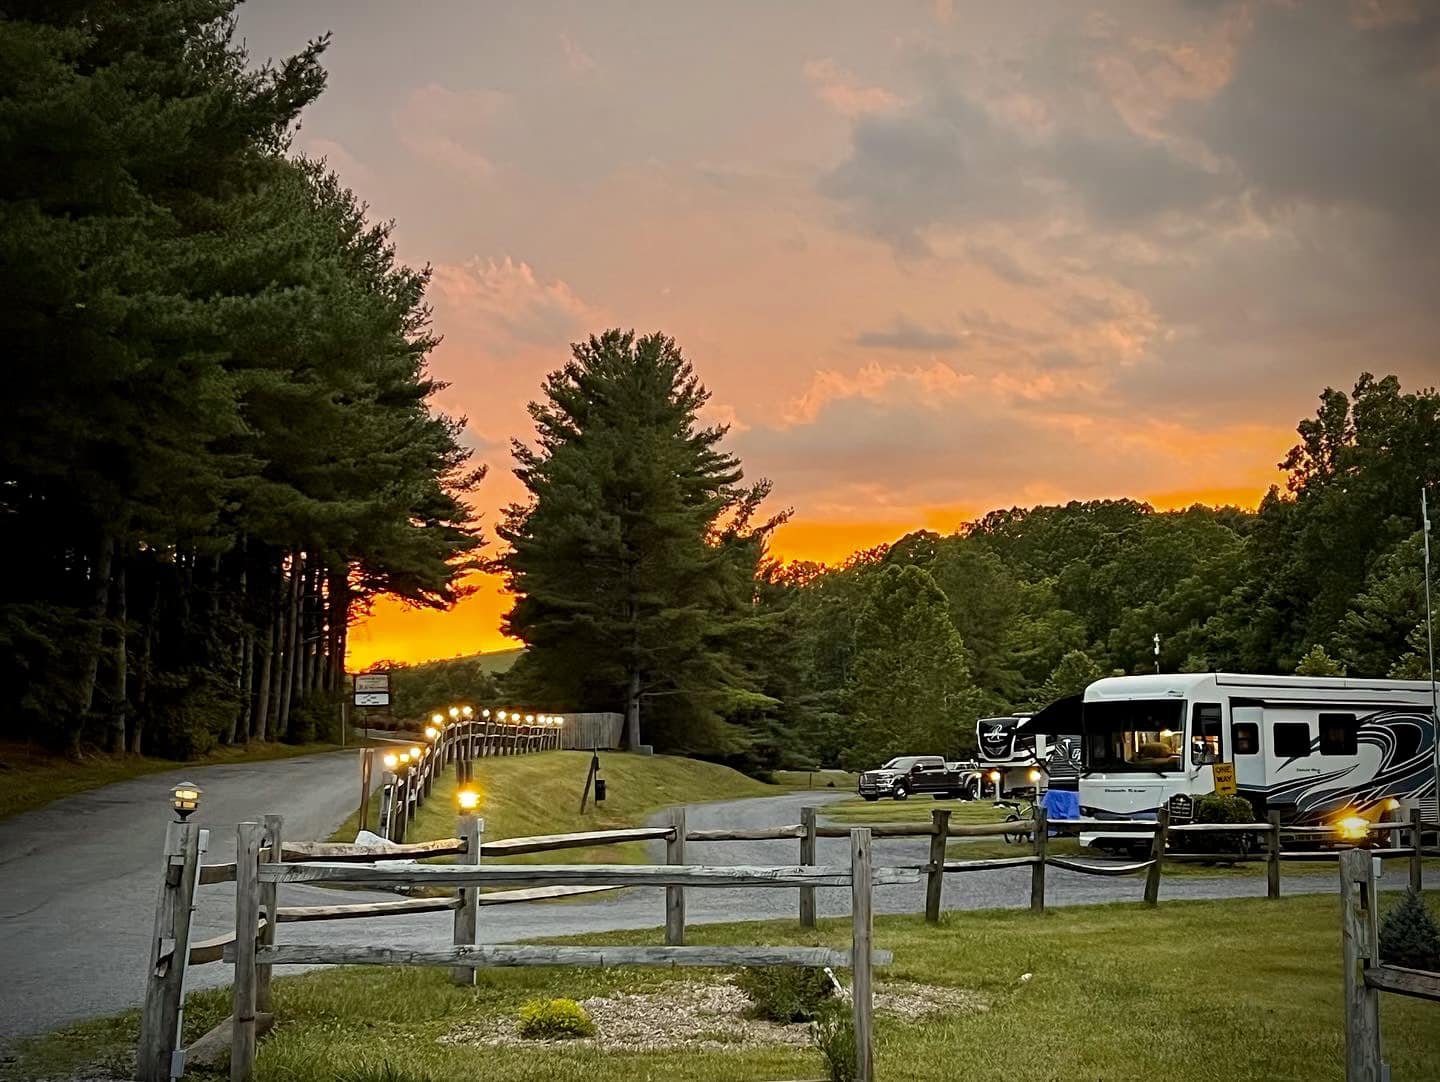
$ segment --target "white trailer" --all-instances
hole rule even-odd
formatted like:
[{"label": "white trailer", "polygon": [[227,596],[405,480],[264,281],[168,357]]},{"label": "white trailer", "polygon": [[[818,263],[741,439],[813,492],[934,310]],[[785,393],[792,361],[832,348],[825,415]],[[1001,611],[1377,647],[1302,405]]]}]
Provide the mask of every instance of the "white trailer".
[{"label": "white trailer", "polygon": [[1078,724],[1070,735],[1045,730],[1040,722],[1042,715],[1017,715],[982,718],[977,723],[977,740],[982,792],[992,792],[997,797],[1019,792],[1040,792],[1049,788],[1074,790],[1077,785],[1081,756]]},{"label": "white trailer", "polygon": [[[1432,820],[1436,816],[1435,720],[1429,682],[1327,677],[1281,677],[1211,673],[1117,677],[1094,682],[1066,711],[1077,712],[1083,744],[1079,791],[1082,814],[1099,819],[1154,818],[1160,806],[1185,807],[1188,799],[1214,792],[1214,763],[1234,763],[1238,792],[1249,800],[1259,818],[1276,809],[1288,825],[1330,824],[1355,814],[1375,819],[1386,810],[1421,807]],[[1110,848],[1133,843],[1133,835],[1085,835],[1084,843]]]}]

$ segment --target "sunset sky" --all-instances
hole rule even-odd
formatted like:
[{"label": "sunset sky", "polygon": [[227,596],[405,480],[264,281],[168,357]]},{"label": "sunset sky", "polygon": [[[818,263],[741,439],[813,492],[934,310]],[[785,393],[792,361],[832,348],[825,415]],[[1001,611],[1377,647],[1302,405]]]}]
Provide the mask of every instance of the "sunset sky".
[{"label": "sunset sky", "polygon": [[[381,218],[394,218],[401,258],[434,267],[435,376],[450,383],[437,405],[468,418],[468,440],[492,470],[476,501],[487,527],[521,489],[509,472],[509,439],[527,434],[526,404],[575,339],[613,325],[674,335],[698,369],[750,475],[775,481],[774,507],[795,509],[775,543],[781,556],[832,560],[919,527],[948,531],[992,507],[1130,495],[1167,507],[1198,501],[1255,504],[1324,385],[1349,386],[1362,369],[1397,373],[1409,387],[1440,377],[1440,3],[1318,2],[757,3],[253,0],[241,9],[240,30],[256,60],[287,55],[328,30],[329,90],[306,115],[295,147],[327,161]],[[351,668],[385,657],[411,661],[501,647],[499,583],[486,580],[452,612],[408,612],[384,601],[351,633]]]}]

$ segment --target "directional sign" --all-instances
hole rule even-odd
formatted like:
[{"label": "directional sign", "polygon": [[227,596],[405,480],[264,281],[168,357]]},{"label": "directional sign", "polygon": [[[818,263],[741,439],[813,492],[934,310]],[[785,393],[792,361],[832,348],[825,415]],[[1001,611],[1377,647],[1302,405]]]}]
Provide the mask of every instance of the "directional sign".
[{"label": "directional sign", "polygon": [[390,705],[390,685],[388,672],[375,672],[371,673],[357,674],[354,678],[354,704],[358,707],[385,707]]},{"label": "directional sign", "polygon": [[1213,764],[1214,786],[1214,792],[1219,795],[1235,795],[1237,791],[1234,763],[1217,763]]}]

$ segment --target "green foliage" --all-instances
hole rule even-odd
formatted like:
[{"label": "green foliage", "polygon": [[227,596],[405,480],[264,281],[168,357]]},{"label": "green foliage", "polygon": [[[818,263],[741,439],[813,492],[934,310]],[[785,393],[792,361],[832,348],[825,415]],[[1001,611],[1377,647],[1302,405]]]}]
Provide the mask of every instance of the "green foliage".
[{"label": "green foliage", "polygon": [[429,409],[427,275],[397,263],[387,224],[368,223],[364,207],[322,164],[286,156],[290,131],[324,86],[323,39],[276,65],[253,66],[235,35],[235,0],[121,3],[24,4],[0,21],[0,155],[0,330],[7,347],[7,418],[0,430],[0,511],[9,545],[0,576],[0,707],[6,726],[74,750],[93,740],[111,749],[193,756],[218,743],[307,738],[318,722],[302,708],[308,697],[339,691],[346,629],[354,604],[383,589],[422,605],[448,604],[477,542],[462,495],[477,479],[458,440],[460,424]]},{"label": "green foliage", "polygon": [[553,1040],[592,1037],[596,1032],[595,1024],[585,1009],[573,999],[556,998],[545,1000],[537,999],[526,1002],[519,1010],[518,1032],[523,1037],[540,1040]]},{"label": "green foliage", "polygon": [[[1211,793],[1197,797],[1194,806],[1194,823],[1256,823],[1254,810],[1248,799],[1237,794],[1229,795]],[[1182,833],[1170,835],[1171,846],[1180,851],[1215,853],[1241,853],[1254,844],[1255,835],[1243,833]]]},{"label": "green foliage", "polygon": [[841,1004],[825,1009],[811,1025],[810,1033],[811,1041],[825,1059],[828,1082],[854,1082],[858,1072],[858,1054],[853,1019],[850,1011]]},{"label": "green foliage", "polygon": [[334,1076],[334,1082],[432,1082],[432,1074],[406,1066],[397,1065],[387,1059],[377,1064],[364,1064],[343,1069]]},{"label": "green foliage", "polygon": [[951,622],[948,601],[931,576],[921,567],[888,565],[870,578],[855,624],[855,651],[847,693],[854,730],[843,760],[847,765],[863,769],[905,753],[955,756],[974,747],[974,723],[980,712],[980,699],[970,678],[962,640]]},{"label": "green foliage", "polygon": [[1381,960],[1388,964],[1430,971],[1440,971],[1440,931],[1421,895],[1412,889],[1407,889],[1405,896],[1387,912],[1381,922],[1379,934]]},{"label": "green foliage", "polygon": [[1043,706],[1063,698],[1079,694],[1092,683],[1105,675],[1099,665],[1084,651],[1072,650],[1064,655],[1041,689],[1036,704]]},{"label": "green foliage", "polygon": [[496,701],[500,693],[497,679],[482,656],[437,661],[416,665],[387,661],[378,662],[372,668],[379,670],[389,669],[391,676],[392,712],[401,719],[422,720],[435,710],[443,710],[453,704],[471,704],[478,708]]},{"label": "green foliage", "polygon": [[769,482],[745,485],[739,460],[721,448],[725,427],[704,427],[698,416],[709,395],[673,339],[611,330],[573,346],[573,359],[545,379],[543,401],[531,404],[537,447],[515,444],[516,474],[527,489],[528,501],[508,508],[499,534],[512,548],[498,561],[516,598],[504,628],[530,648],[507,677],[507,689],[524,697],[560,703],[568,710],[634,710],[626,742],[717,755],[741,753],[763,731],[774,700],[761,692],[751,659],[771,629],[753,610],[754,577],[766,537],[784,516],[756,522]]},{"label": "green foliage", "polygon": [[835,990],[832,978],[820,967],[754,967],[742,970],[736,975],[735,984],[749,999],[755,1017],[780,1023],[803,1022],[817,1018]]},{"label": "green foliage", "polygon": [[1303,676],[1346,676],[1345,666],[1331,658],[1323,646],[1317,644],[1309,650],[1295,667],[1295,674]]}]

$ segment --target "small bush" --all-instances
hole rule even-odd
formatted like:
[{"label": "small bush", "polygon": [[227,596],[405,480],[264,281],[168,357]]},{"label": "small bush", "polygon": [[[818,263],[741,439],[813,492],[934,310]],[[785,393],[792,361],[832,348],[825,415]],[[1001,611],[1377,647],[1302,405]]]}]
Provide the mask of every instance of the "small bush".
[{"label": "small bush", "polygon": [[520,1008],[518,1032],[525,1038],[551,1040],[590,1037],[595,1035],[596,1028],[587,1011],[573,999],[531,1000]]},{"label": "small bush", "polygon": [[[1221,795],[1212,793],[1195,798],[1194,823],[1249,823],[1257,821],[1249,800],[1238,795]],[[1254,845],[1255,836],[1242,833],[1182,833],[1170,835],[1172,846],[1178,851],[1243,854]]]},{"label": "small bush", "polygon": [[817,1017],[826,1001],[835,992],[832,980],[820,967],[758,967],[740,971],[735,983],[751,1002],[754,1016],[766,1020],[784,1023],[809,1021]]},{"label": "small bush", "polygon": [[1384,963],[1422,970],[1440,971],[1440,932],[1422,897],[1411,888],[1399,903],[1387,913],[1381,923],[1379,937],[1381,959]]},{"label": "small bush", "polygon": [[853,1082],[857,1074],[857,1054],[853,1020],[849,1011],[842,1004],[831,1004],[826,1006],[812,1024],[810,1032],[811,1041],[823,1056],[826,1062],[829,1082]]}]

